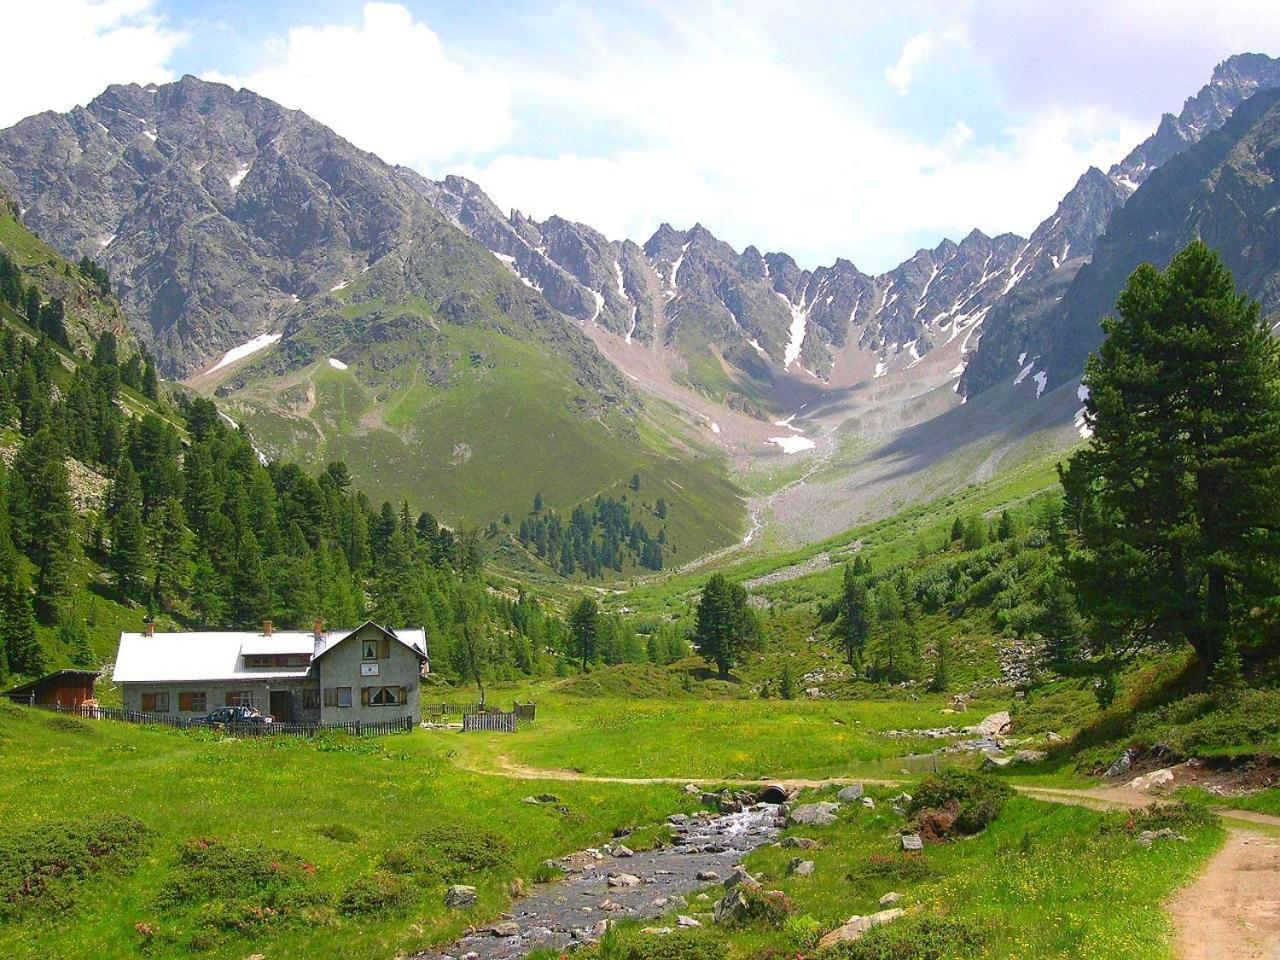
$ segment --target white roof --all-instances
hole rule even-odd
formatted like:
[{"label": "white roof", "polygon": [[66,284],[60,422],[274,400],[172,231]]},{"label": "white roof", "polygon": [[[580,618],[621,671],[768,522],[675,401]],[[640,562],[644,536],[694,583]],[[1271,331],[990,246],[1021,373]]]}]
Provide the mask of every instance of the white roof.
[{"label": "white roof", "polygon": [[[244,654],[311,654],[313,660],[354,633],[358,628],[326,631],[318,637],[311,631],[275,631],[269,636],[249,631],[204,631],[157,633],[151,636],[140,633],[122,633],[113,674],[114,682],[198,682],[219,680],[304,678],[311,671],[309,666],[290,668],[251,668],[244,665]],[[403,628],[389,632],[424,658],[427,654],[425,631],[420,628]]]}]

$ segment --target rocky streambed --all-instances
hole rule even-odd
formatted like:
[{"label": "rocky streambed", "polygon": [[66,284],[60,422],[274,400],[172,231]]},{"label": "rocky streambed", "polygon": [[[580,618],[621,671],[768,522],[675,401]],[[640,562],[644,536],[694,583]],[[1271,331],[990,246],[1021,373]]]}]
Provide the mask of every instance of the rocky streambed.
[{"label": "rocky streambed", "polygon": [[[565,871],[565,879],[535,887],[531,893],[517,901],[505,915],[445,947],[418,955],[414,960],[504,960],[521,957],[536,948],[564,949],[599,938],[613,919],[652,919],[674,911],[679,914],[710,910],[713,901],[690,903],[687,898],[703,887],[728,876],[744,856],[752,850],[775,840],[785,824],[781,806],[761,802],[737,812],[678,814],[668,819],[674,834],[672,845],[648,851],[631,851],[623,842],[577,853],[553,862]],[[697,926],[692,917],[681,917],[680,925]]]}]

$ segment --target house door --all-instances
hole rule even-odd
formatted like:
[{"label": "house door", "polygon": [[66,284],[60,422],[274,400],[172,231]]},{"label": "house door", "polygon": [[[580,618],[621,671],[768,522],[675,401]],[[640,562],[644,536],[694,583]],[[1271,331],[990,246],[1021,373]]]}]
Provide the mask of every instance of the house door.
[{"label": "house door", "polygon": [[293,698],[291,692],[287,690],[272,690],[269,694],[269,712],[277,722],[288,723],[293,722]]}]

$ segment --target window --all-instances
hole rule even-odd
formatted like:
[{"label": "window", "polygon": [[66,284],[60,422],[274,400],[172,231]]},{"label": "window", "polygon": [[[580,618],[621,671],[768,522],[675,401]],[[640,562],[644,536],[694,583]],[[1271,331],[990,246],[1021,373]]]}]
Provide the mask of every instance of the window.
[{"label": "window", "polygon": [[246,706],[253,707],[254,701],[252,691],[243,690],[239,691],[227,691],[225,698],[225,705],[229,707],[240,706]]},{"label": "window", "polygon": [[380,687],[368,687],[362,688],[362,703],[367,706],[397,706],[404,703],[406,699],[406,688],[394,686],[384,686]]},{"label": "window", "polygon": [[302,708],[305,710],[318,710],[320,707],[320,689],[317,687],[305,687],[302,692]]},{"label": "window", "polygon": [[186,691],[178,693],[179,712],[198,712],[203,713],[207,711],[207,691]]},{"label": "window", "polygon": [[367,660],[374,660],[378,659],[378,643],[376,639],[370,639],[362,641],[362,659]]},{"label": "window", "polygon": [[336,706],[340,708],[350,708],[352,705],[352,687],[335,687],[336,702]]},{"label": "window", "polygon": [[159,692],[143,693],[141,696],[141,708],[142,712],[151,713],[165,713],[169,712],[169,693],[167,692]]}]

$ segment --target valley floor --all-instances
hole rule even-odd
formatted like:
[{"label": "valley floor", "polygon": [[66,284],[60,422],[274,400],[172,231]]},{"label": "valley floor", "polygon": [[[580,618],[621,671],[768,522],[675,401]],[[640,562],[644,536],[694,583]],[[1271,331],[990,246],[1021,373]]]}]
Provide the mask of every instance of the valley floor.
[{"label": "valley floor", "polygon": [[[786,850],[765,848],[748,855],[748,868],[793,899],[797,918],[786,929],[729,931],[731,960],[779,950],[804,952],[808,930],[830,929],[892,889],[902,894],[914,917],[944,916],[985,929],[981,957],[1244,958],[1271,954],[1222,951],[1278,941],[1266,891],[1280,888],[1279,818],[1254,812],[1257,824],[1210,825],[1185,827],[1189,842],[1139,846],[1126,829],[1124,815],[1089,808],[1131,808],[1151,802],[1148,794],[1026,785],[995,824],[973,840],[928,847],[924,874],[899,874],[892,796],[936,763],[972,765],[971,756],[932,753],[945,743],[893,732],[936,726],[948,708],[945,697],[836,702],[660,701],[570,697],[543,686],[500,692],[539,700],[539,721],[516,735],[422,731],[376,741],[256,742],[58,717],[0,704],[0,852],[0,941],[14,958],[180,956],[344,957],[377,960],[442,944],[508,908],[517,882],[537,880],[544,859],[607,843],[621,830],[637,850],[664,838],[663,818],[699,807],[682,785],[783,781],[824,800],[842,783],[863,782],[877,808],[846,804],[834,826],[817,828],[814,877],[791,876]],[[143,849],[127,863],[98,862],[81,876],[50,879],[43,895],[22,884],[18,852],[35,856],[108,813],[137,817]],[[458,878],[479,887],[478,907],[461,913],[444,908],[443,891]],[[203,890],[190,882],[216,853],[236,881]],[[1212,910],[1219,935],[1201,937],[1196,923]],[[685,909],[711,923],[705,907],[692,898]],[[555,801],[529,803],[525,797],[554,792]],[[969,711],[975,723],[995,701]]]}]

